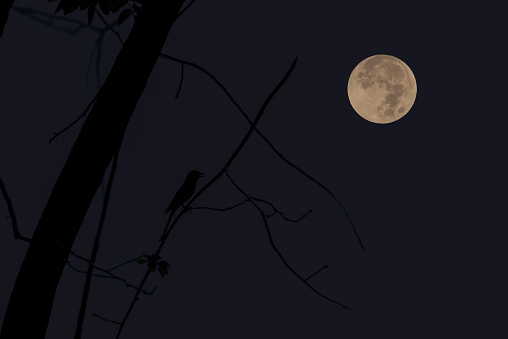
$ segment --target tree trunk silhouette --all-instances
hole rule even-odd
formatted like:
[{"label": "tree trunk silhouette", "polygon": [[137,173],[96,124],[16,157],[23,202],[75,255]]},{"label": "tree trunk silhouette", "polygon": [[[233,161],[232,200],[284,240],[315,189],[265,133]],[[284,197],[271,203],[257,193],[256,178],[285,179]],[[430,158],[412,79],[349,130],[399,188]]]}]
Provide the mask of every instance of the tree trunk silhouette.
[{"label": "tree trunk silhouette", "polygon": [[97,99],[77,138],[55,185],[35,231],[19,272],[9,301],[0,335],[1,339],[22,338],[44,338],[49,321],[55,293],[68,256],[89,206],[114,155],[120,147],[126,128],[160,53],[184,0],[173,0],[169,1],[152,1],[142,7],[142,13],[136,18],[131,32],[98,94]]},{"label": "tree trunk silhouette", "polygon": [[14,2],[14,0],[3,0],[1,1],[0,2],[0,38],[3,34],[3,32],[6,22],[7,22],[9,13],[12,6]]}]

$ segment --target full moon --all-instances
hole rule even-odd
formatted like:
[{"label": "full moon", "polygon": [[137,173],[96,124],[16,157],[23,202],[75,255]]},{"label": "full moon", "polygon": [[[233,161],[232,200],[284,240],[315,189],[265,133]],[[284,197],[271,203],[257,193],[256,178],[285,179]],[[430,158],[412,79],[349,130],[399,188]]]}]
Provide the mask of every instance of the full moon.
[{"label": "full moon", "polygon": [[362,61],[355,67],[350,76],[347,89],[350,102],[355,111],[363,118],[373,123],[384,124],[390,123],[400,119],[408,113],[414,103],[416,98],[417,88],[415,76],[409,67],[401,60],[393,56],[380,54],[368,57]]}]

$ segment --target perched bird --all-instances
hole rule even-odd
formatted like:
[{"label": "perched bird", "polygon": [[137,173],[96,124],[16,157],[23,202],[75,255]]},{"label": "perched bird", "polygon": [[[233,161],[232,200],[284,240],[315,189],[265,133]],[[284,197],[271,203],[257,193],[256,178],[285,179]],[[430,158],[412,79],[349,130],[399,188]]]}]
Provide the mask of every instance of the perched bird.
[{"label": "perched bird", "polygon": [[195,191],[197,182],[199,178],[204,176],[204,174],[196,170],[193,170],[188,173],[184,182],[180,188],[176,193],[171,201],[169,205],[164,212],[164,214],[170,213],[170,215],[161,240],[166,234],[168,227],[173,215],[180,206],[184,206],[184,202],[191,198]]}]

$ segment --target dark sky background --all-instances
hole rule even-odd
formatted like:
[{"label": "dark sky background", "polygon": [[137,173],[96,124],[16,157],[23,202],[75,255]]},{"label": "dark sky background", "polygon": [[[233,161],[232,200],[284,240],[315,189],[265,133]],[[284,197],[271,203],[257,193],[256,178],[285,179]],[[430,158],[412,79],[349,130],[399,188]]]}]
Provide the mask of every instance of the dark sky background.
[{"label": "dark sky background", "polygon": [[[349,312],[317,296],[287,270],[271,248],[259,212],[248,204],[229,212],[197,210],[183,216],[161,253],[172,266],[165,280],[153,273],[145,288],[158,287],[155,294],[139,301],[126,326],[123,338],[374,338],[506,338],[506,236],[506,106],[502,103],[506,91],[505,42],[506,22],[497,17],[501,8],[485,4],[379,1],[318,1],[260,0],[256,1],[198,0],[173,27],[163,51],[203,66],[221,81],[252,119],[297,55],[297,67],[264,115],[258,127],[282,154],[325,185],[345,204],[366,247],[362,252],[342,211],[324,191],[278,159],[255,133],[229,170],[239,185],[252,196],[269,200],[290,217],[298,217],[310,209],[315,210],[297,225],[273,216],[269,224],[276,244],[293,268],[306,277],[325,264],[330,266],[309,281],[317,290],[353,308]],[[162,212],[191,168],[207,173],[199,188],[219,171],[250,126],[217,85],[201,72],[186,66],[179,100],[174,99],[179,84],[180,64],[161,59],[157,64],[127,130],[121,152],[97,264],[107,268],[145,253],[153,253],[166,220]],[[82,123],[48,145],[48,139],[82,112],[98,90],[94,66],[86,73],[97,33],[85,29],[73,37],[35,22],[13,10],[0,43],[0,173],[11,195],[22,233],[31,236]],[[376,125],[359,117],[349,104],[346,88],[350,73],[359,62],[375,53],[397,56],[411,67],[418,84],[417,100],[407,116],[389,125]],[[90,316],[93,312],[117,321],[123,317],[134,292],[115,280],[93,279],[83,338],[111,338],[118,327]],[[72,338],[85,276],[66,267],[57,292],[47,338]],[[2,199],[0,239],[0,320],[3,315],[28,244],[14,240],[6,206]],[[99,219],[103,192],[99,189],[72,250],[88,257]],[[244,199],[224,177],[197,200],[193,206],[226,207]],[[105,36],[101,62],[101,82],[105,79],[121,45],[110,32]],[[53,13],[57,4],[42,1],[16,0],[15,5]],[[137,285],[145,270],[136,263],[116,271]],[[125,40],[132,24],[132,17],[119,29]],[[85,22],[84,11],[67,16]],[[71,257],[72,264],[84,270],[86,265]],[[104,27],[97,17],[92,25]]]}]

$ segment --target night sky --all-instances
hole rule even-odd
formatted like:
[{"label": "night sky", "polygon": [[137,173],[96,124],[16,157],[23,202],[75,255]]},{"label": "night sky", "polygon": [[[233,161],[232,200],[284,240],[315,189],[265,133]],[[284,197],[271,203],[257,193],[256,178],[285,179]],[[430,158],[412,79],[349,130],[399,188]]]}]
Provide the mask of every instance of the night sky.
[{"label": "night sky", "polygon": [[[506,154],[506,65],[505,41],[506,24],[495,5],[439,2],[259,0],[255,1],[197,0],[173,26],[163,52],[199,65],[217,77],[252,119],[298,55],[296,68],[270,104],[258,127],[285,157],[331,190],[346,207],[366,248],[363,252],[343,211],[327,193],[278,158],[260,137],[254,133],[228,172],[248,195],[270,201],[290,219],[314,210],[299,223],[285,222],[279,215],[269,218],[269,227],[278,249],[297,272],[306,278],[324,265],[330,266],[307,281],[318,291],[351,307],[351,312],[316,295],[286,268],[270,245],[262,218],[254,207],[247,203],[231,211],[194,210],[181,218],[161,254],[171,265],[168,277],[151,274],[145,289],[157,288],[152,296],[142,296],[125,327],[122,338],[491,338],[506,338],[506,245],[507,167]],[[106,268],[155,251],[167,217],[162,213],[190,169],[206,172],[198,189],[219,172],[250,126],[220,88],[204,73],[185,65],[183,84],[177,101],[181,67],[177,62],[160,59],[129,124],[121,150],[97,265]],[[13,8],[0,43],[0,175],[10,193],[22,235],[31,236],[83,122],[77,124],[50,144],[49,138],[77,117],[99,90],[93,48],[99,33],[85,28],[74,36],[36,22]],[[413,108],[403,119],[387,125],[372,124],[355,113],[347,98],[347,80],[357,63],[374,54],[390,54],[406,62],[416,77],[418,92]],[[135,291],[116,280],[95,278],[92,283],[83,338],[112,338],[118,327],[90,315],[94,313],[119,322],[125,313]],[[66,266],[58,289],[46,338],[73,338],[85,276]],[[4,315],[9,297],[28,245],[14,238],[4,199],[0,199],[0,320]],[[224,176],[193,203],[193,207],[228,207],[245,199]],[[100,215],[105,183],[94,199],[74,245],[74,252],[89,257]],[[103,82],[122,45],[110,31],[104,36],[99,81]],[[146,268],[134,263],[113,271],[137,286]],[[14,6],[54,13],[56,2],[16,0]],[[132,16],[119,29],[125,41],[133,22]],[[86,12],[76,12],[66,17],[86,22]],[[86,264],[70,256],[71,265],[86,271]],[[104,25],[97,16],[91,25],[102,29]],[[108,23],[116,20],[118,13],[107,16]],[[71,23],[60,22],[58,27],[76,27]]]}]

